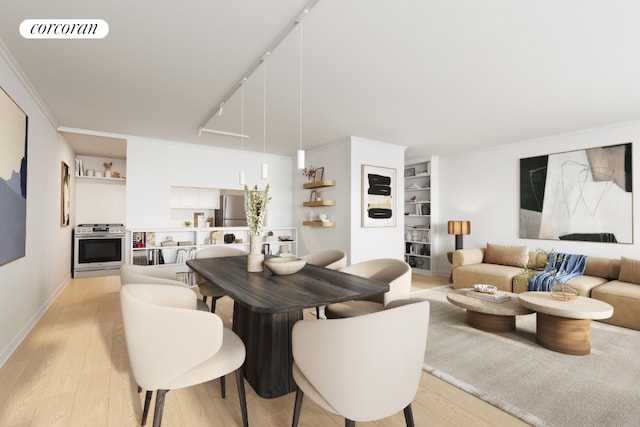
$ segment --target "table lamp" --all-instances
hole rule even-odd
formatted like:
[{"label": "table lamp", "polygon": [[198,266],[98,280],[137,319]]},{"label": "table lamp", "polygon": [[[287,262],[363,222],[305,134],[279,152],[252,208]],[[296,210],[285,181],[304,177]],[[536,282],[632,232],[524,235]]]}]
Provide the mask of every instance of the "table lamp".
[{"label": "table lamp", "polygon": [[455,235],[455,250],[463,249],[463,235],[467,235],[470,234],[470,221],[462,221],[456,220],[454,221],[448,221],[448,234],[452,234]]}]

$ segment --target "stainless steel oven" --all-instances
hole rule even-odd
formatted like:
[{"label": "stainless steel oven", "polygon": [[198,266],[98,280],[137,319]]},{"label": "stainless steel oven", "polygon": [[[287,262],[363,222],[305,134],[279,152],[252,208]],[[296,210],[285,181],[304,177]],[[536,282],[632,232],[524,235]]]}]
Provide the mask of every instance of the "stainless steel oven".
[{"label": "stainless steel oven", "polygon": [[125,258],[125,228],[123,224],[82,224],[74,228],[73,237],[73,264],[72,277],[89,277],[119,274],[121,265],[123,265]]}]

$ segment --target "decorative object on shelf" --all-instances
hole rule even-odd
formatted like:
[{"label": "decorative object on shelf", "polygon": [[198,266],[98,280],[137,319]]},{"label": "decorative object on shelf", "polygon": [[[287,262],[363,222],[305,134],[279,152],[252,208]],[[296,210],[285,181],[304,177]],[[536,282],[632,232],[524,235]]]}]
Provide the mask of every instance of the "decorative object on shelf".
[{"label": "decorative object on shelf", "polygon": [[234,234],[232,233],[227,233],[226,235],[225,233],[223,238],[225,243],[227,244],[231,244],[236,242],[236,238]]},{"label": "decorative object on shelf", "polygon": [[265,188],[264,192],[259,192],[257,184],[250,190],[245,184],[245,197],[244,195],[246,217],[249,228],[250,240],[250,252],[247,258],[247,270],[250,272],[258,272],[263,270],[264,255],[262,252],[262,237],[264,226],[264,217],[266,212],[267,204],[271,199],[268,194],[270,187],[268,183]]},{"label": "decorative object on shelf", "polygon": [[310,199],[308,200],[312,202],[317,201],[317,192],[316,190],[312,190],[310,194]]},{"label": "decorative object on shelf", "polygon": [[61,226],[68,226],[70,222],[70,214],[71,208],[70,203],[70,179],[69,166],[63,161],[61,164]]},{"label": "decorative object on shelf", "polygon": [[452,221],[448,221],[448,234],[452,234],[455,235],[455,250],[463,249],[463,235],[467,235],[470,234],[470,221],[465,221],[456,220]]},{"label": "decorative object on shelf", "polygon": [[302,172],[303,176],[307,177],[306,178],[306,182],[309,183],[314,182],[316,169],[312,164],[309,168],[304,168]]},{"label": "decorative object on shelf", "polygon": [[362,227],[391,227],[395,226],[395,218],[393,206],[395,198],[395,169],[391,168],[372,166],[363,164],[361,168],[362,170],[362,187],[361,191],[362,207]]},{"label": "decorative object on shelf", "polygon": [[411,177],[415,176],[415,168],[406,168],[404,171],[404,177]]},{"label": "decorative object on shelf", "polygon": [[104,175],[104,177],[112,178],[112,173],[111,168],[113,163],[111,162],[107,162],[103,163],[105,168]]},{"label": "decorative object on shelf", "polygon": [[315,172],[314,181],[315,182],[321,182],[323,178],[324,168],[325,167],[318,167],[320,168],[316,168]]},{"label": "decorative object on shelf", "polygon": [[191,221],[184,221],[185,228],[186,227],[191,227],[192,223]]},{"label": "decorative object on shelf", "polygon": [[276,257],[274,258],[270,258],[264,261],[264,265],[273,273],[277,275],[286,275],[295,273],[299,271],[306,265],[306,261],[300,258],[284,257]]}]

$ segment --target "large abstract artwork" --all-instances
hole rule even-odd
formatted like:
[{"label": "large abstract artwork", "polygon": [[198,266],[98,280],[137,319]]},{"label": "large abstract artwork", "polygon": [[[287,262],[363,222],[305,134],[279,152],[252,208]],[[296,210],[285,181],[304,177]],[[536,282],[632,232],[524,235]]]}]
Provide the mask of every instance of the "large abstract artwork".
[{"label": "large abstract artwork", "polygon": [[536,239],[611,242],[612,243],[633,243],[632,168],[632,143],[614,145],[520,159],[520,237]]},{"label": "large abstract artwork", "polygon": [[25,255],[26,223],[26,194],[27,172],[27,139],[28,119],[26,115],[4,90],[0,89],[0,245],[0,266]]},{"label": "large abstract artwork", "polygon": [[389,168],[366,165],[362,165],[362,227],[395,227],[395,216],[393,206],[395,198],[395,169]]}]

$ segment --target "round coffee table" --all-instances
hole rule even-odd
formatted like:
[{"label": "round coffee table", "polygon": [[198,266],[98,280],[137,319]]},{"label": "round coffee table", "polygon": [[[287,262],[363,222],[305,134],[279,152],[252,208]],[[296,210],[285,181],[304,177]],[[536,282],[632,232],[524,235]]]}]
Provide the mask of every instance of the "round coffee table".
[{"label": "round coffee table", "polygon": [[447,296],[448,301],[457,306],[466,309],[467,317],[467,321],[470,326],[486,331],[493,332],[510,332],[515,330],[515,316],[533,313],[533,311],[521,305],[518,301],[518,294],[507,292],[503,292],[511,297],[509,301],[499,302],[489,301],[467,296],[467,292],[474,291],[471,287],[448,291]]},{"label": "round coffee table", "polygon": [[536,327],[536,339],[539,344],[549,349],[566,354],[579,355],[585,355],[590,353],[590,332],[591,320],[604,319],[611,317],[613,313],[613,307],[605,302],[581,296],[569,301],[560,301],[555,299],[547,292],[524,292],[519,294],[520,304],[537,312]]}]

